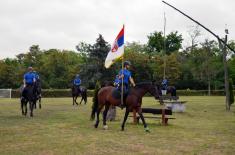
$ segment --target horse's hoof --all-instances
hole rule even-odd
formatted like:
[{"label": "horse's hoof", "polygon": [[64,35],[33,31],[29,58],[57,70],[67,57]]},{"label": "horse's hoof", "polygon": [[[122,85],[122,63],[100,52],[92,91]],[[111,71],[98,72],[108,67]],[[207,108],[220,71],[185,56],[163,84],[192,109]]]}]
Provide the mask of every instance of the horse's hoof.
[{"label": "horse's hoof", "polygon": [[145,129],[145,132],[149,132],[150,134],[150,130],[147,126]]},{"label": "horse's hoof", "polygon": [[104,130],[107,130],[108,128],[107,124],[106,126],[105,124],[103,127]]},{"label": "horse's hoof", "polygon": [[33,117],[33,114],[31,112],[30,117]]},{"label": "horse's hoof", "polygon": [[96,128],[99,126],[96,124],[93,126]]}]

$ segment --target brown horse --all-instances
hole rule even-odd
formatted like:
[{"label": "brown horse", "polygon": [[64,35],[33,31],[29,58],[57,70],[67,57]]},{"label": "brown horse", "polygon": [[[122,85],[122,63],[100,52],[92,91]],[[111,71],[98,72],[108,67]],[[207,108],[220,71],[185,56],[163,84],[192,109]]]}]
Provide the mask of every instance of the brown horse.
[{"label": "brown horse", "polygon": [[[127,96],[125,99],[126,110],[123,122],[121,128],[122,131],[124,131],[124,127],[130,111],[136,110],[138,113],[143,123],[145,130],[145,131],[149,131],[143,115],[141,110],[142,98],[147,92],[154,96],[156,99],[160,99],[160,95],[158,87],[156,86],[151,82],[147,82],[143,83],[140,83],[136,85],[137,86],[131,88]],[[103,107],[105,106],[105,109],[103,113],[103,121],[104,129],[107,129],[108,127],[106,124],[106,118],[108,110],[111,105],[114,106],[119,106],[121,102],[120,96],[120,92],[116,88],[111,86],[107,86],[100,89],[97,95],[97,100],[94,100],[93,106],[92,109],[91,119],[95,119],[95,112],[97,116],[95,125],[95,128],[97,128],[99,123],[99,115]],[[118,92],[119,94],[118,98],[117,96]],[[162,102],[161,99],[160,102]]]}]

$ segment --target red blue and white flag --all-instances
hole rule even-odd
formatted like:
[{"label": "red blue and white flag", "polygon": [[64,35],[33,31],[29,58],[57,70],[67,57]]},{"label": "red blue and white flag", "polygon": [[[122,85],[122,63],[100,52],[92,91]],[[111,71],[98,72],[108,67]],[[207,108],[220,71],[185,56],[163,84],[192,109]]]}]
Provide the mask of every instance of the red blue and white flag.
[{"label": "red blue and white flag", "polygon": [[105,67],[108,68],[118,59],[122,57],[124,54],[124,25],[123,27],[116,38],[112,46],[110,51],[107,56],[105,62]]}]

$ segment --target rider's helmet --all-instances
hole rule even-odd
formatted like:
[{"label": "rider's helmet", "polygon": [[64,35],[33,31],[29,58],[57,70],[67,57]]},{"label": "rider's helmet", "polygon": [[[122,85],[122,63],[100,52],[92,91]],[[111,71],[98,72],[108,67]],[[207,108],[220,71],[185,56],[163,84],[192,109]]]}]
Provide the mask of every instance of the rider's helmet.
[{"label": "rider's helmet", "polygon": [[124,67],[128,65],[130,66],[131,65],[130,61],[125,61],[124,63]]},{"label": "rider's helmet", "polygon": [[31,66],[29,66],[28,69],[28,71],[33,71],[33,67]]},{"label": "rider's helmet", "polygon": [[76,78],[80,78],[80,75],[78,74],[76,74]]}]

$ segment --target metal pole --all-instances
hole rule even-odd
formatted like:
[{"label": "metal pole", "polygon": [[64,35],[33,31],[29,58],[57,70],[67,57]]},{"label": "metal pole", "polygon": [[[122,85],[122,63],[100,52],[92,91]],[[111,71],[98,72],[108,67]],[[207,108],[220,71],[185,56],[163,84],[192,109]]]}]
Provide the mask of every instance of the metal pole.
[{"label": "metal pole", "polygon": [[166,27],[166,22],[165,11],[164,14],[164,74],[163,78],[165,79],[166,77],[165,73],[166,75],[166,37],[165,33]]}]

